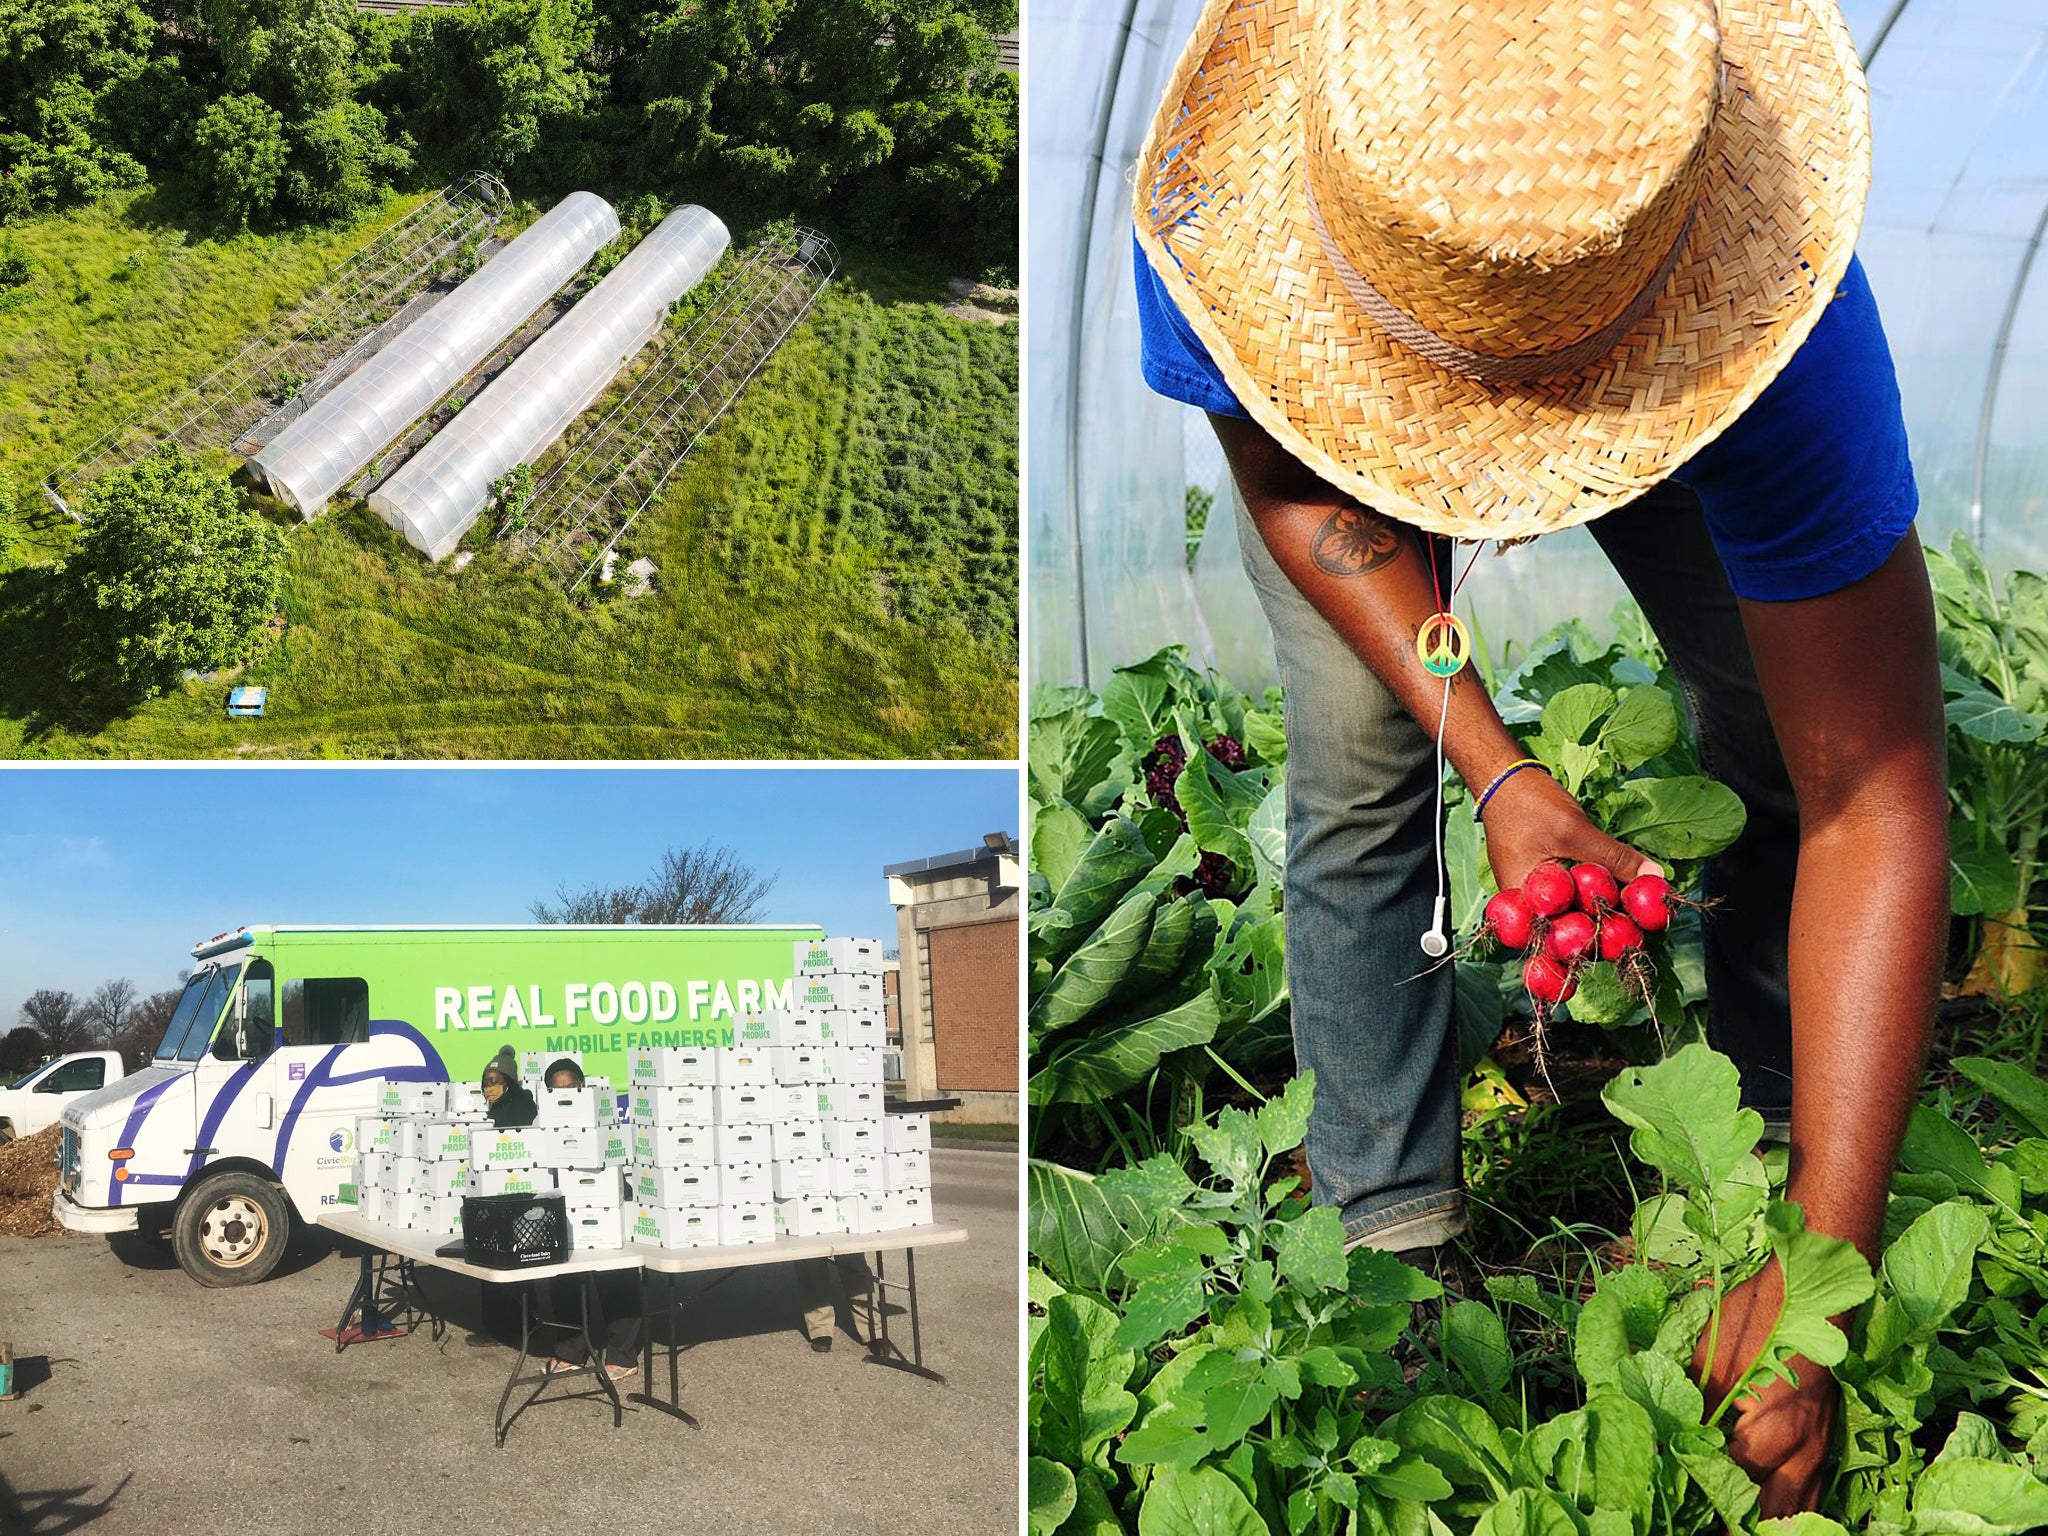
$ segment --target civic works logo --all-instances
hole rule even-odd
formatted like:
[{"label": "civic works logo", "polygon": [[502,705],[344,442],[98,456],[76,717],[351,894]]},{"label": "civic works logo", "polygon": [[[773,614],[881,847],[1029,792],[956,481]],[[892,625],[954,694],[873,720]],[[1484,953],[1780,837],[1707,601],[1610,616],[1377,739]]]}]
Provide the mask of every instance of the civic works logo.
[{"label": "civic works logo", "polygon": [[335,1129],[328,1139],[330,1147],[334,1152],[345,1155],[352,1152],[354,1144],[353,1133],[346,1129]]},{"label": "civic works logo", "polygon": [[288,1080],[299,1081],[305,1079],[307,1063],[301,1062],[293,1062],[288,1065],[287,1072]]}]

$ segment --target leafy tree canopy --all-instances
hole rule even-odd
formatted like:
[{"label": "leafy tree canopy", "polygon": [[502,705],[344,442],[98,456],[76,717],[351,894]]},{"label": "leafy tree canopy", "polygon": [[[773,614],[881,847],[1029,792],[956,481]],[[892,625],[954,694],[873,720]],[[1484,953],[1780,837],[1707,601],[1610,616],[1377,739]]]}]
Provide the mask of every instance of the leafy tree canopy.
[{"label": "leafy tree canopy", "polygon": [[96,480],[85,500],[81,533],[60,572],[59,591],[73,645],[73,674],[82,681],[110,681],[123,691],[146,696],[169,689],[184,668],[213,669],[242,661],[258,628],[269,619],[278,601],[285,550],[284,535],[242,505],[228,481],[207,471],[175,444],[166,444],[152,454]]},{"label": "leafy tree canopy", "polygon": [[133,150],[137,98],[148,83],[163,38],[157,24],[135,0],[11,0],[0,8],[0,217],[13,217],[66,202],[90,198],[118,186],[140,184],[147,174]]},{"label": "leafy tree canopy", "polygon": [[547,134],[572,131],[574,122],[597,97],[601,79],[591,66],[595,27],[588,0],[476,0],[464,6],[421,10],[403,19],[408,32],[395,51],[405,67],[403,86],[423,132],[461,148],[460,156],[501,172],[530,163]]},{"label": "leafy tree canopy", "polygon": [[0,220],[92,198],[118,186],[184,176],[235,225],[278,217],[355,219],[409,178],[426,185],[477,165],[547,187],[637,182],[706,201],[738,198],[751,210],[794,212],[877,246],[917,243],[980,270],[1015,265],[1018,82],[998,67],[993,37],[1017,24],[1016,0],[477,0],[387,17],[355,11],[350,0],[12,0],[0,6]]},{"label": "leafy tree canopy", "polygon": [[222,97],[205,110],[193,132],[193,168],[219,209],[236,225],[245,225],[274,202],[287,157],[281,116],[252,93]]}]

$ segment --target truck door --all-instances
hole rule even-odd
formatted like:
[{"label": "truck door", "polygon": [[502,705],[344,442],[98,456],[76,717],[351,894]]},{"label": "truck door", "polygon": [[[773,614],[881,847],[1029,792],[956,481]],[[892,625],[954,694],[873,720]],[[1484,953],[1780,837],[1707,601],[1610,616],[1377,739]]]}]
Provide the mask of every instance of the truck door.
[{"label": "truck door", "polygon": [[374,1108],[376,1075],[345,1071],[347,1047],[369,1040],[368,985],[360,978],[286,978],[280,986],[270,960],[254,958],[199,1072],[198,1156],[248,1158],[269,1168],[302,1206],[317,1206],[345,1180],[353,1162],[354,1118]]},{"label": "truck door", "polygon": [[[254,1156],[267,1161],[251,1143],[249,1128],[263,1116],[266,1060],[274,1048],[272,971],[268,960],[250,961],[207,1047],[194,1066],[193,1135],[185,1151],[189,1160],[188,1177],[215,1159],[230,1156]],[[225,970],[232,979],[234,966]]]}]

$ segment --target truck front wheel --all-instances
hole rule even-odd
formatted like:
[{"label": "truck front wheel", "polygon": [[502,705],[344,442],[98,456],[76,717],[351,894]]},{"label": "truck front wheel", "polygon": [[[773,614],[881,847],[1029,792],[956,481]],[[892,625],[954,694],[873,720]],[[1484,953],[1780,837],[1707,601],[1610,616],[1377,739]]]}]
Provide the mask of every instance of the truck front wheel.
[{"label": "truck front wheel", "polygon": [[283,1257],[290,1238],[289,1208],[280,1185],[250,1173],[230,1171],[203,1180],[181,1201],[171,1226],[172,1248],[181,1268],[196,1282],[213,1288],[254,1284],[268,1277]]}]

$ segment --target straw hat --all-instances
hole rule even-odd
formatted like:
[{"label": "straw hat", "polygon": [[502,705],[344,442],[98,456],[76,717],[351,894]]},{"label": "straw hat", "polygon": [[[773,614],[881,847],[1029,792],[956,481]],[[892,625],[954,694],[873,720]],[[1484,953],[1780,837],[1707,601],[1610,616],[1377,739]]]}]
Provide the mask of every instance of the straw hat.
[{"label": "straw hat", "polygon": [[1210,0],[1169,84],[1138,161],[1135,215],[1141,245],[1244,406],[1296,458],[1378,511],[1432,531],[1468,538],[1520,538],[1584,522],[1637,496],[1713,441],[1770,383],[1815,325],[1848,266],[1869,180],[1868,98],[1850,38],[1832,0]]}]

